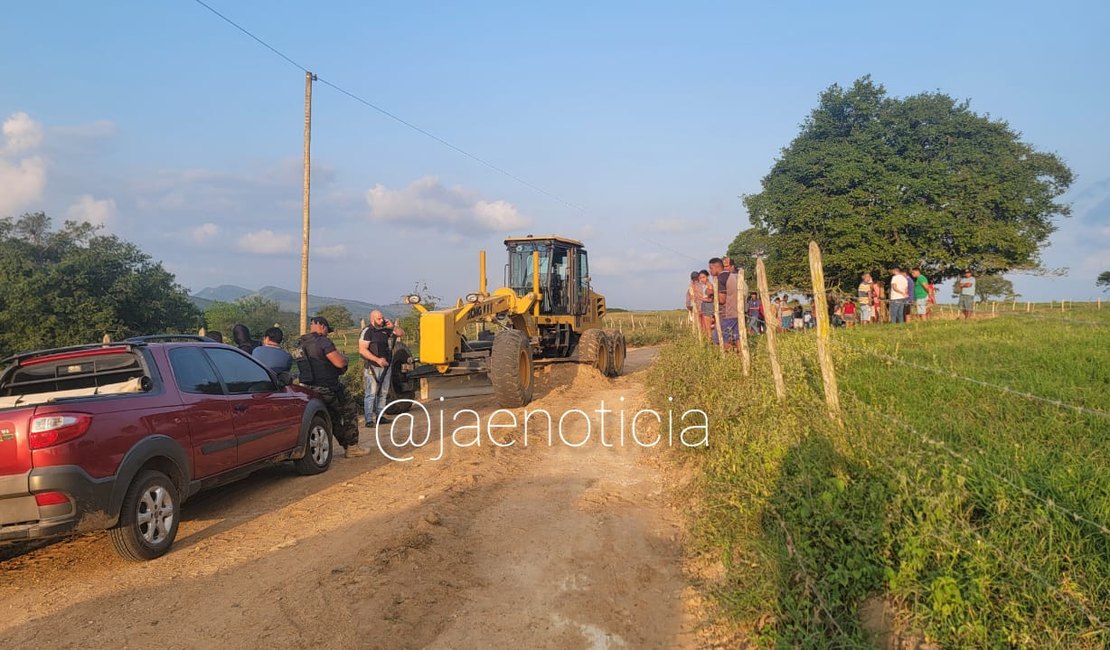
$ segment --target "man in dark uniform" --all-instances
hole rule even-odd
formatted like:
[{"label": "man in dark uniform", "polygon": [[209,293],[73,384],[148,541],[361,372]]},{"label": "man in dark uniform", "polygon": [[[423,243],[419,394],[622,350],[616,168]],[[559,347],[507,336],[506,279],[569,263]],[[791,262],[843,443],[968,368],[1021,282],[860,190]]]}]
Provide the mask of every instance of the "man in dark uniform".
[{"label": "man in dark uniform", "polygon": [[299,339],[297,357],[300,383],[316,391],[327,407],[331,417],[333,433],[345,451],[345,457],[351,458],[369,454],[368,450],[358,445],[359,432],[357,422],[357,407],[339,378],[347,370],[348,360],[327,336],[333,331],[327,319],[321,316],[314,316],[310,322],[310,332]]}]

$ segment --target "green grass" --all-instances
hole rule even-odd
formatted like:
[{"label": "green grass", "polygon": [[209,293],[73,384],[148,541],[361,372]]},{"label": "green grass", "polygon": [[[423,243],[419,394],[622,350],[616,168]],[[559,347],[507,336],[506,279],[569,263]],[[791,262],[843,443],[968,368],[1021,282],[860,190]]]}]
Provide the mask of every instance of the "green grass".
[{"label": "green grass", "polygon": [[672,341],[690,331],[685,310],[667,310],[663,311],[608,312],[603,320],[606,328],[619,329],[624,335],[628,346],[642,346],[653,345]]},{"label": "green grass", "polygon": [[[866,599],[883,596],[901,612],[906,625],[945,647],[1105,647],[1110,641],[1110,404],[1110,310],[1083,312],[1090,324],[1013,314],[970,322],[945,321],[836,330],[834,351],[846,426],[833,426],[824,409],[814,336],[810,332],[779,337],[789,398],[780,405],[774,397],[765,348],[756,349],[753,379],[742,378],[739,360],[685,339],[665,349],[648,382],[660,407],[671,397],[683,408],[704,408],[711,418],[711,449],[699,453],[703,504],[694,521],[699,542],[723,560],[727,575],[715,594],[728,613],[751,626],[753,638],[767,645],[856,647],[869,641],[859,611]],[[959,378],[953,374],[1087,409],[1066,408]],[[937,369],[937,373],[906,366],[898,359]]]}]

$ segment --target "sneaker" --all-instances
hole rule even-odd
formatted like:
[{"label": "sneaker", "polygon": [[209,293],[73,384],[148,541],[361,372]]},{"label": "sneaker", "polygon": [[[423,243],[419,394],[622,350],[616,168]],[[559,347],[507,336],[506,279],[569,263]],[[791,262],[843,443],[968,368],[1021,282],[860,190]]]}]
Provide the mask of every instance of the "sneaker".
[{"label": "sneaker", "polygon": [[369,450],[356,444],[346,448],[345,453],[345,458],[355,458],[364,456],[370,454]]}]

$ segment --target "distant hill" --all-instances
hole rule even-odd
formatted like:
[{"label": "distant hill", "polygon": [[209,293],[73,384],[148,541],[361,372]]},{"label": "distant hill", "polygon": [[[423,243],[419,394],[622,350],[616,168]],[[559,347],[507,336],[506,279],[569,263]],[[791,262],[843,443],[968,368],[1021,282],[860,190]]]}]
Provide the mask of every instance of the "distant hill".
[{"label": "distant hill", "polygon": [[[257,295],[278,303],[282,311],[296,313],[300,310],[299,292],[272,286],[267,286],[255,291],[232,285],[204,288],[190,297],[200,310],[206,309],[213,301],[233,302],[245,297]],[[362,301],[308,294],[308,309],[311,314],[315,314],[317,310],[327,305],[336,304],[343,305],[349,309],[356,321],[365,317],[371,310],[379,309],[391,318],[408,313],[409,309],[407,305],[401,304],[379,305]]]}]

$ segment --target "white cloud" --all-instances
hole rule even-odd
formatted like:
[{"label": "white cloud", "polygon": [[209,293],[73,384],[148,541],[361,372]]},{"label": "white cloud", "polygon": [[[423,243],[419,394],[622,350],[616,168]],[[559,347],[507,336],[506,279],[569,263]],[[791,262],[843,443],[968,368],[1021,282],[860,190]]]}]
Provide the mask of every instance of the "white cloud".
[{"label": "white cloud", "polygon": [[249,253],[271,255],[289,253],[294,250],[294,239],[292,235],[287,233],[276,233],[268,229],[264,229],[244,234],[238,242],[239,249]]},{"label": "white cloud", "polygon": [[42,128],[40,124],[31,119],[27,113],[19,112],[10,116],[1,127],[5,142],[2,153],[8,155],[12,155],[37,149],[42,141]]},{"label": "white cloud", "polygon": [[0,217],[6,216],[37,201],[42,197],[46,183],[46,163],[43,157],[34,153],[42,142],[42,127],[25,113],[19,112],[9,117],[0,128],[3,135],[3,141],[0,145]]},{"label": "white cloud", "polygon": [[116,202],[112,199],[97,199],[87,193],[80,196],[76,202],[66,210],[66,219],[81,222],[87,222],[94,225],[103,226],[108,226],[114,221],[117,210]]},{"label": "white cloud", "polygon": [[322,246],[313,248],[313,252],[321,257],[329,259],[338,259],[343,257],[346,255],[347,249],[344,243],[332,246]]},{"label": "white cloud", "polygon": [[419,227],[433,226],[437,228],[465,234],[474,234],[486,232],[505,232],[523,227],[531,223],[511,204],[502,200],[491,201],[482,199],[473,192],[460,186],[445,187],[436,176],[426,176],[399,190],[391,190],[380,184],[374,186],[366,194],[372,220]]},{"label": "white cloud", "polygon": [[213,223],[204,223],[189,230],[190,237],[197,243],[205,243],[215,237],[221,232],[221,228],[217,225]]}]

